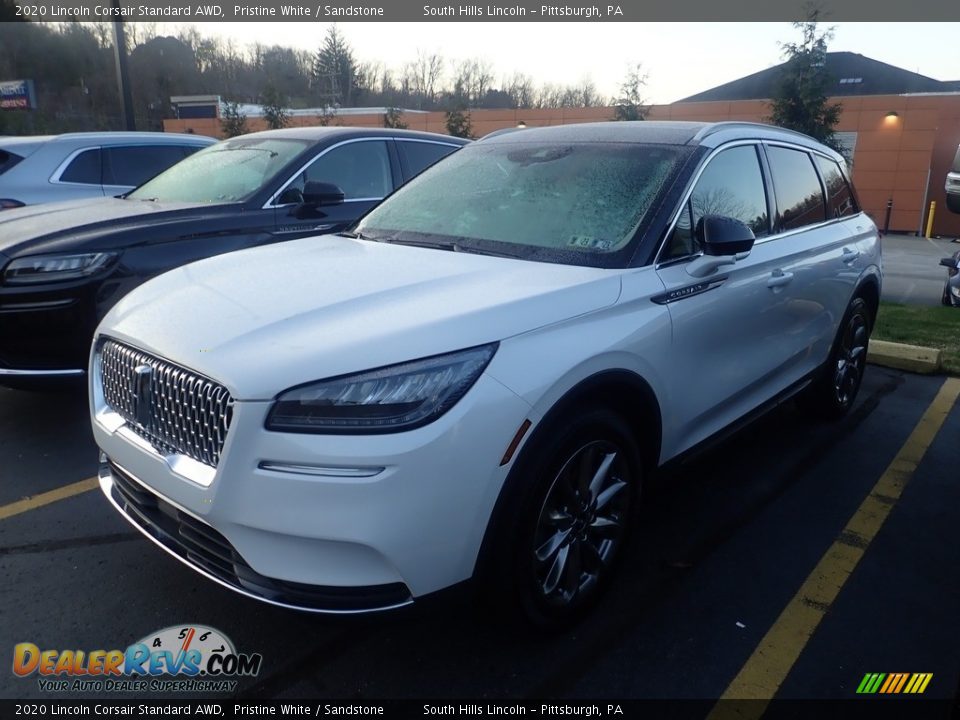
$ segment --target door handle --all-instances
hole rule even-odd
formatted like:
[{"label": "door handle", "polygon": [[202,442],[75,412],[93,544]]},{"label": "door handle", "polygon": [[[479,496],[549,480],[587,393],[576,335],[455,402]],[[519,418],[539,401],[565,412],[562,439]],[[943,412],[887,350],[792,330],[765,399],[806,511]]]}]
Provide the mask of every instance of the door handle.
[{"label": "door handle", "polygon": [[794,275],[788,272],[786,273],[779,269],[777,269],[772,272],[770,277],[767,282],[767,287],[774,288],[782,287],[790,283],[793,279]]},{"label": "door handle", "polygon": [[841,259],[845,264],[849,264],[856,260],[860,256],[860,252],[857,250],[852,250],[848,247],[843,247]]}]

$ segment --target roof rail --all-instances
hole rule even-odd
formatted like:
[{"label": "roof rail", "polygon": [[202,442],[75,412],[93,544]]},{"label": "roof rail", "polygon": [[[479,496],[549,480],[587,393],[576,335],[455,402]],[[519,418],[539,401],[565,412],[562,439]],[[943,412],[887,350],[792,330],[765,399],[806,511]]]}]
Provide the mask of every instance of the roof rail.
[{"label": "roof rail", "polygon": [[759,128],[791,134],[809,140],[816,140],[808,135],[792,130],[771,124],[746,121],[720,121],[710,124],[702,129],[694,136],[693,140],[698,141],[723,130],[741,128]]}]

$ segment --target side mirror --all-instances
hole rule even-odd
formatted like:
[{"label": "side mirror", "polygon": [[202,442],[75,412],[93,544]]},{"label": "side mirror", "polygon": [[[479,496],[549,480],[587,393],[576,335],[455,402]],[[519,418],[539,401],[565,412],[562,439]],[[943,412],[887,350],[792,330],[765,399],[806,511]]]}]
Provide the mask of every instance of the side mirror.
[{"label": "side mirror", "polygon": [[751,251],[755,241],[755,236],[752,230],[742,221],[730,217],[714,215],[706,215],[699,220],[695,229],[696,236],[704,250],[705,255],[716,256],[729,256]]},{"label": "side mirror", "polygon": [[686,267],[687,273],[693,277],[701,278],[714,274],[722,267],[732,265],[748,256],[755,241],[755,234],[746,224],[733,218],[723,216],[707,215],[698,220],[695,230],[695,235],[703,249],[704,254],[688,263]]},{"label": "side mirror", "polygon": [[958,261],[951,257],[943,258],[939,261],[940,265],[948,268],[955,269],[957,268]]},{"label": "side mirror", "polygon": [[302,194],[304,203],[318,206],[323,205],[334,205],[344,203],[344,192],[340,187],[335,184],[317,181],[308,181],[305,184]]}]

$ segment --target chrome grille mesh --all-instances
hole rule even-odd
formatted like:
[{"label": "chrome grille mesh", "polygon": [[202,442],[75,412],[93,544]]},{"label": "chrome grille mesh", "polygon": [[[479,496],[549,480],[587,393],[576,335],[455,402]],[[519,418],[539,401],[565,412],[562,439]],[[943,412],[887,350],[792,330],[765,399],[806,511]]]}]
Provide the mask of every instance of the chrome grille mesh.
[{"label": "chrome grille mesh", "polygon": [[[169,362],[108,339],[100,346],[100,368],[104,398],[107,404],[125,420],[130,428],[162,452],[182,454],[212,467],[217,467],[231,420],[233,400],[226,388],[203,376]],[[145,401],[138,396],[138,369],[145,366],[152,369],[147,395],[146,412],[140,405]]]}]

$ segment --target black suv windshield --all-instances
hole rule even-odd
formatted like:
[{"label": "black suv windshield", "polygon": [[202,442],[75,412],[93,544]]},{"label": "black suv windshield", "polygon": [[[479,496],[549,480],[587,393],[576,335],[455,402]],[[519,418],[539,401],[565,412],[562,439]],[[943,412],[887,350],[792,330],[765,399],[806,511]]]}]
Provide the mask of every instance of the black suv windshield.
[{"label": "black suv windshield", "polygon": [[217,203],[245,201],[275,177],[280,170],[306,149],[310,142],[303,140],[264,138],[260,139],[240,137],[210,146],[188,157],[147,182],[128,195],[132,199],[177,202],[196,202]]},{"label": "black suv windshield", "polygon": [[679,163],[681,152],[676,146],[611,143],[509,143],[468,145],[405,186],[364,218],[357,229],[362,236],[388,241],[447,246],[476,251],[487,249],[529,258],[574,264],[607,264],[596,260],[624,249],[655,204],[656,199]]}]

